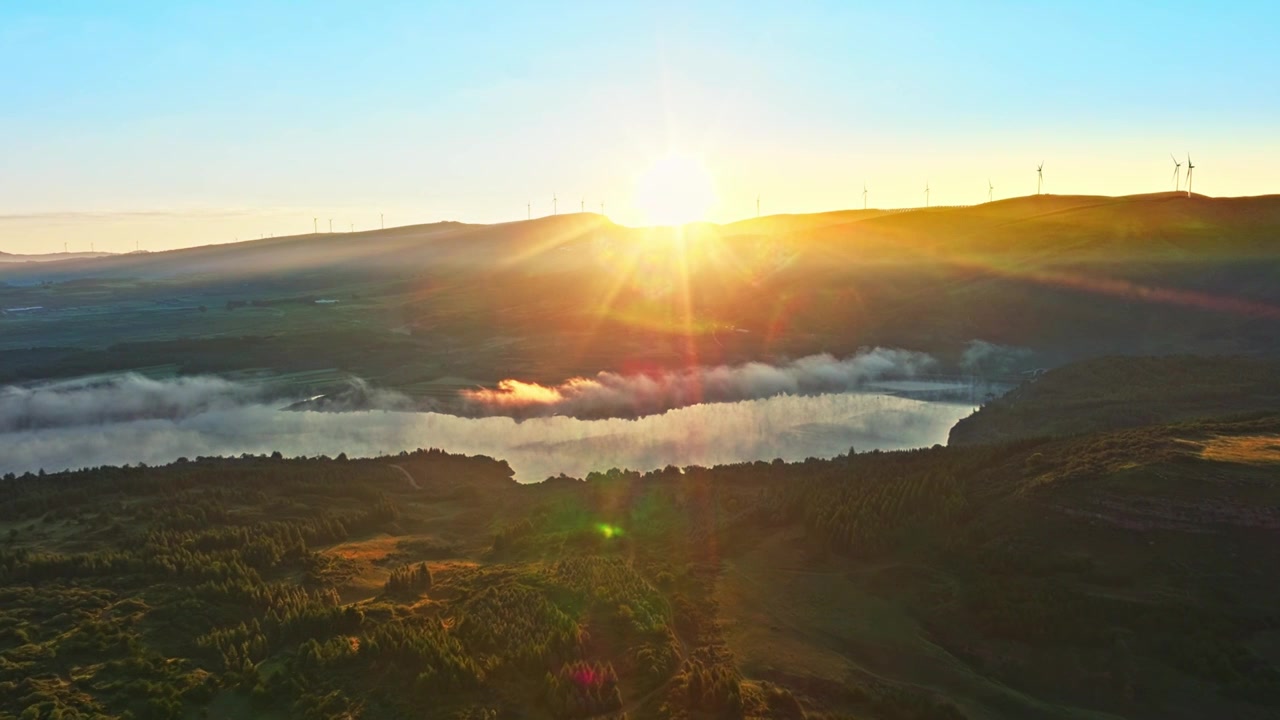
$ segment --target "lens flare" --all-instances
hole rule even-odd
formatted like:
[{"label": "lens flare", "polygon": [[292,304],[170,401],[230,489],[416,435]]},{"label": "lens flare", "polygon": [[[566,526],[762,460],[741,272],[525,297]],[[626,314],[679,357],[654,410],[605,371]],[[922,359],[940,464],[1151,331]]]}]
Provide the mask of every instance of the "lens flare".
[{"label": "lens flare", "polygon": [[605,523],[598,523],[596,528],[601,535],[606,539],[612,539],[616,537],[620,537],[623,533],[622,528]]}]

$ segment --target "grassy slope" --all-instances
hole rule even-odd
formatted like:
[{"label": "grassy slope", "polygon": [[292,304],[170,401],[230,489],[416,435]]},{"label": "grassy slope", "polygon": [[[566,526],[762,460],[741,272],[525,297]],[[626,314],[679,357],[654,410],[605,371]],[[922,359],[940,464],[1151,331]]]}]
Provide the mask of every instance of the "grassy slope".
[{"label": "grassy slope", "polygon": [[726,561],[716,593],[723,620],[725,638],[745,674],[803,688],[812,686],[817,693],[830,693],[839,704],[842,693],[836,688],[854,686],[872,679],[885,679],[949,699],[971,717],[1104,718],[1114,714],[1040,699],[989,678],[938,644],[906,602],[897,578],[904,574],[928,577],[929,582],[955,582],[943,569],[897,561],[854,565],[829,559],[804,561],[805,543],[793,532],[777,532],[744,554]]}]

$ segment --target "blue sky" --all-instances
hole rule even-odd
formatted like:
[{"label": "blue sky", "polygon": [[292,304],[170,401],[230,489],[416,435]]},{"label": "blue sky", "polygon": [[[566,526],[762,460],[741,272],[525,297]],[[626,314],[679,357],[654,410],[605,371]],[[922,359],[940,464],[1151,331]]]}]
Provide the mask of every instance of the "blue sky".
[{"label": "blue sky", "polygon": [[335,228],[375,226],[381,210],[392,224],[449,219],[491,223],[549,211],[553,191],[573,210],[581,199],[624,222],[638,222],[630,197],[638,174],[669,150],[696,155],[712,175],[720,198],[710,217],[725,221],[752,214],[757,193],[767,213],[859,206],[866,181],[872,206],[918,206],[927,180],[937,205],[985,200],[988,177],[1001,197],[1034,192],[1034,164],[1044,160],[1047,192],[1117,194],[1172,189],[1170,152],[1194,154],[1199,192],[1233,195],[1279,192],[1280,56],[1274,44],[1280,13],[1275,3],[1036,3],[682,2],[361,3],[351,2],[9,2],[0,5],[0,98],[0,251],[35,252],[98,239],[98,249],[158,248],[306,231],[313,217],[334,218]]}]

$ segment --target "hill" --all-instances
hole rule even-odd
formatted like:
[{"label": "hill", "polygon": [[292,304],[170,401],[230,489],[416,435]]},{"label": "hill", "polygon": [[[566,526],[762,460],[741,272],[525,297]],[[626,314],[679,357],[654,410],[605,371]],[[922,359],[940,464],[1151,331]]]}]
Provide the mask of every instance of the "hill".
[{"label": "hill", "polygon": [[1072,435],[1146,425],[1164,424],[1214,417],[1273,411],[1280,407],[1280,361],[1273,358],[1209,357],[1170,356],[1141,358],[1111,357],[1087,361],[1051,370],[1030,380],[1000,398],[989,401],[974,414],[961,420],[951,431],[948,445],[969,445],[1003,442],[1027,438]]},{"label": "hill", "polygon": [[[1276,252],[1271,231],[1280,225],[1280,196],[1213,198],[1173,193],[1119,197],[1042,195],[1007,199],[973,206],[902,211],[846,210],[819,213],[773,215],[721,225],[700,222],[693,231],[702,241],[739,236],[766,236],[800,248],[842,241],[847,250],[874,251],[877,257],[911,259],[925,253],[946,257],[966,253],[995,253],[1033,258],[1045,253],[1085,257],[1084,252],[1103,251],[1113,260],[1116,250],[1156,257],[1182,253],[1212,252],[1227,255]],[[147,278],[237,271],[249,274],[339,266],[388,267],[392,259],[404,264],[445,261],[457,264],[530,261],[551,250],[607,236],[624,244],[648,242],[671,229],[622,227],[595,213],[577,213],[492,225],[445,222],[357,232],[296,235],[152,253],[111,256],[112,262],[89,265],[64,264],[40,269],[50,279],[92,276]],[[55,259],[110,256],[103,252],[6,257]],[[4,273],[13,278],[37,277],[35,269],[8,268]]]},{"label": "hill", "polygon": [[[309,235],[81,261],[0,265],[0,307],[42,307],[43,312],[0,318],[0,381],[63,376],[97,365],[114,368],[168,367],[180,372],[270,370],[283,374],[331,369],[411,392],[446,377],[468,377],[487,385],[509,377],[553,383],[606,370],[785,360],[822,352],[848,356],[864,346],[898,347],[930,353],[957,373],[973,340],[1019,349],[1023,370],[1111,354],[1253,354],[1280,351],[1280,248],[1280,197],[1224,198],[1161,194],[1121,198],[1034,196],[969,207],[894,212],[856,211],[759,218],[725,226],[701,224],[684,229],[623,227],[587,212],[497,225],[435,224],[366,232]],[[260,360],[268,346],[275,361]]]}]

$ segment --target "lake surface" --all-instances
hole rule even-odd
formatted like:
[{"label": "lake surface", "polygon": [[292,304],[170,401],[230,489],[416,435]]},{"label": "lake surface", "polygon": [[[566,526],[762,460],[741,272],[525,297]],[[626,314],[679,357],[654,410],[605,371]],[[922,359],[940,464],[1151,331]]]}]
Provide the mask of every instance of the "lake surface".
[{"label": "lake surface", "polygon": [[521,482],[535,482],[562,473],[577,477],[614,467],[644,471],[669,466],[710,465],[780,458],[787,461],[833,457],[850,451],[895,450],[945,444],[950,427],[975,409],[972,393],[961,386],[916,388],[923,400],[904,387],[885,388],[881,391],[798,396],[788,395],[736,402],[695,405],[636,419],[580,420],[563,416],[517,421],[507,417],[466,418],[431,412],[370,411],[341,413],[280,411],[276,405],[248,404],[212,408],[178,417],[116,420],[93,424],[0,432],[0,472],[50,471],[103,465],[164,464],[182,457],[282,453],[285,457],[346,454],[351,457],[390,455],[406,450],[435,447],[454,453],[481,454],[508,461]]}]

